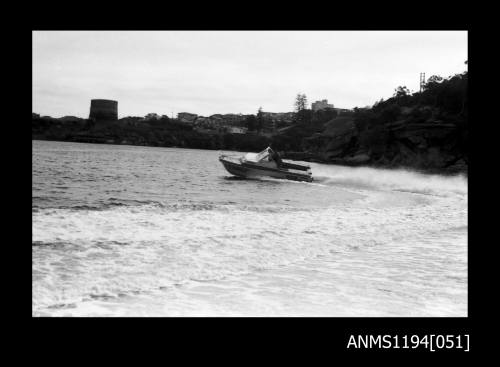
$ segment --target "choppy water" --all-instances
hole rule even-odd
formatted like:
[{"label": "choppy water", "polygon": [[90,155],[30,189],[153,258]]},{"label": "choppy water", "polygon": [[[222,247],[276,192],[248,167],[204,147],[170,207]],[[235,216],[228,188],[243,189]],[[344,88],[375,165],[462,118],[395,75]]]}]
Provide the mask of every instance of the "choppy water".
[{"label": "choppy water", "polygon": [[33,141],[33,175],[32,310],[34,316],[425,316],[467,316],[467,178],[424,175],[412,172],[311,164],[315,182],[309,183],[274,180],[242,180],[231,177],[217,160],[218,152],[214,151]]}]

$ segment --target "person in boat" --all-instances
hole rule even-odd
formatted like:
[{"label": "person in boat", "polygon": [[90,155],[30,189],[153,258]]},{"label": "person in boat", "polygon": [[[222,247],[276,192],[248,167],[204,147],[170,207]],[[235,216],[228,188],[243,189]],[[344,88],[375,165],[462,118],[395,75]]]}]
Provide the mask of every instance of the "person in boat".
[{"label": "person in boat", "polygon": [[269,151],[271,159],[275,161],[279,167],[281,166],[282,162],[280,155],[270,147],[269,146]]}]

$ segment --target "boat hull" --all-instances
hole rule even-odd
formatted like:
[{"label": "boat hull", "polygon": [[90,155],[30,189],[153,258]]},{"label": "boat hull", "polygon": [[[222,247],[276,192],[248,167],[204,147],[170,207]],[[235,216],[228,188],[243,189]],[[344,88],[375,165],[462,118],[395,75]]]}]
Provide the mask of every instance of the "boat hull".
[{"label": "boat hull", "polygon": [[248,178],[270,177],[274,178],[291,180],[296,181],[301,181],[312,182],[313,180],[311,176],[307,174],[302,174],[288,171],[265,167],[261,167],[257,165],[247,163],[243,163],[239,164],[221,158],[219,159],[224,166],[228,172],[236,176]]}]

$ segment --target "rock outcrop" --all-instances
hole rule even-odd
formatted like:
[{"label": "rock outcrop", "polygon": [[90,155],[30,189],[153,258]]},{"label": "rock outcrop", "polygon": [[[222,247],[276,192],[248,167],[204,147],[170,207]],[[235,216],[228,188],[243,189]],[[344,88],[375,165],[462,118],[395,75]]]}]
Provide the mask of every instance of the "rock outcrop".
[{"label": "rock outcrop", "polygon": [[[324,124],[322,131],[300,137],[304,160],[317,161],[349,165],[368,165],[384,167],[409,167],[420,170],[440,172],[467,172],[468,164],[468,129],[467,72],[456,75],[440,82],[436,82],[437,78],[430,78],[422,92],[410,94],[403,88],[398,88],[394,97],[377,102],[372,108],[355,109],[354,113],[343,114]],[[301,131],[308,131],[304,126]]]}]

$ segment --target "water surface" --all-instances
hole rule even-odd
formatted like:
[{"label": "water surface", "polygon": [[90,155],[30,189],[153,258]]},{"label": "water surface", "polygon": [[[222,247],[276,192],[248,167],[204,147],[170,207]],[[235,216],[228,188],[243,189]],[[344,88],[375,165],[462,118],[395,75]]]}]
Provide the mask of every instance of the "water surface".
[{"label": "water surface", "polygon": [[33,239],[32,244],[32,309],[35,316],[467,316],[467,179],[462,176],[425,175],[407,171],[311,164],[315,182],[309,183],[270,179],[246,180],[232,177],[218,161],[218,151],[40,141],[33,141],[32,186]]}]

